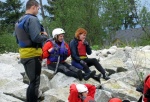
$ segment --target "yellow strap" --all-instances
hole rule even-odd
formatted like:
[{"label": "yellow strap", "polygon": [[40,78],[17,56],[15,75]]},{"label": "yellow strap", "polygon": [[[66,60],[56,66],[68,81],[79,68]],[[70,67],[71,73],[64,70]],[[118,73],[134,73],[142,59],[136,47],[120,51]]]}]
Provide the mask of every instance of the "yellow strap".
[{"label": "yellow strap", "polygon": [[80,59],[84,59],[88,57],[87,56],[80,56]]}]

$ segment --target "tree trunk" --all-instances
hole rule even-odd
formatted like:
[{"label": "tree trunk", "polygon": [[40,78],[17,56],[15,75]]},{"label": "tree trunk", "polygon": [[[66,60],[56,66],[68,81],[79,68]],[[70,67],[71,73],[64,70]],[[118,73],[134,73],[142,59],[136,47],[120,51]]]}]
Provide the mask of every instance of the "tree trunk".
[{"label": "tree trunk", "polygon": [[39,0],[41,8],[41,14],[44,21],[45,17],[43,6],[42,1],[43,0]]}]

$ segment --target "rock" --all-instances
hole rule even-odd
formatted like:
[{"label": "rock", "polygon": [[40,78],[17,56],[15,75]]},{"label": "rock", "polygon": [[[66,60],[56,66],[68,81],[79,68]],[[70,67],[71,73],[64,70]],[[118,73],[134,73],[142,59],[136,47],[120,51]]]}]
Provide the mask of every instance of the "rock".
[{"label": "rock", "polygon": [[117,72],[123,72],[128,70],[122,67],[117,67]]},{"label": "rock", "polygon": [[100,62],[103,67],[107,69],[112,69],[116,71],[117,69],[117,67],[121,67],[125,68],[125,66],[124,62],[128,61],[127,60],[127,59],[123,50],[124,49],[118,49],[115,54],[102,60],[100,61],[102,62]]},{"label": "rock", "polygon": [[112,99],[111,93],[107,91],[103,90],[96,90],[95,99],[96,102],[108,102],[111,97]]},{"label": "rock", "polygon": [[44,92],[50,89],[50,86],[48,77],[46,75],[42,74],[40,77],[40,89],[43,93]]},{"label": "rock", "polygon": [[[16,80],[4,79],[3,80],[7,80],[7,82],[5,82],[6,83],[2,85],[1,83],[0,90],[1,91],[6,94],[9,95],[16,97],[20,99],[25,100],[26,90],[26,89],[28,85],[25,84],[21,82]],[[1,81],[3,82],[5,81]],[[3,79],[0,79],[1,80]]]},{"label": "rock", "polygon": [[47,91],[43,94],[45,98],[44,98],[43,102],[68,102],[67,99],[68,101],[69,91],[69,87],[63,88],[59,87],[61,88],[51,89]]},{"label": "rock", "polygon": [[19,70],[18,70],[14,67],[11,65],[6,64],[2,63],[0,63],[0,77],[3,78],[8,78],[13,80],[14,79],[21,80],[22,82],[23,79],[21,75]]},{"label": "rock", "polygon": [[141,49],[144,50],[150,50],[150,46],[148,45],[146,46],[145,46]]},{"label": "rock", "polygon": [[[18,54],[20,53],[14,53],[10,52],[8,53],[0,54],[0,65],[1,63],[5,64],[10,65],[15,68],[15,69],[21,73],[22,72],[24,72],[24,68],[23,65],[18,63],[18,61],[21,59],[18,59],[20,55]],[[0,68],[4,68],[2,67],[0,67]],[[7,67],[6,66],[6,68],[7,68]]]},{"label": "rock", "polygon": [[107,55],[108,54],[114,55],[116,53],[116,49],[108,49]]},{"label": "rock", "polygon": [[27,86],[23,86],[25,87],[18,88],[15,90],[3,92],[6,94],[14,97],[21,100],[25,101],[26,99],[26,94]]},{"label": "rock", "polygon": [[132,101],[137,101],[140,96],[141,96],[140,93],[135,90],[135,88],[120,81],[116,81],[118,80],[114,81],[110,81],[109,83],[105,84],[102,86],[104,90],[106,90],[110,92],[111,92],[113,97],[120,97],[122,99],[130,99]]},{"label": "rock", "polygon": [[0,102],[24,102],[20,100],[11,96],[3,94],[0,94]]},{"label": "rock", "polygon": [[23,82],[27,84],[29,84],[30,81],[26,73],[24,73],[23,78]]},{"label": "rock", "polygon": [[117,49],[117,46],[113,46],[108,49]]},{"label": "rock", "polygon": [[47,69],[42,69],[41,75],[42,74],[43,74],[47,76],[50,81],[52,79],[54,75],[53,76],[54,72],[54,71]]},{"label": "rock", "polygon": [[107,54],[108,50],[107,49],[103,49],[105,50],[102,50],[101,54],[105,57],[107,57],[109,55]]},{"label": "rock", "polygon": [[50,85],[53,89],[54,88],[66,87],[73,83],[79,83],[76,78],[70,77],[67,76],[61,73],[57,73],[50,81]]}]

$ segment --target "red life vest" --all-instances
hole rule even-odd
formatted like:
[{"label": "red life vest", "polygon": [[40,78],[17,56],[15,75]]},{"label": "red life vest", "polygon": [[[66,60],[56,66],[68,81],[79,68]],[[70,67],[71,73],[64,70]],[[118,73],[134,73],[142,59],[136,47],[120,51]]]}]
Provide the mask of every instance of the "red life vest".
[{"label": "red life vest", "polygon": [[86,47],[83,43],[82,41],[78,41],[78,47],[77,45],[79,56],[86,56]]},{"label": "red life vest", "polygon": [[[145,80],[144,83],[144,91],[143,92],[144,96],[143,100],[144,102],[149,102],[150,100],[150,97],[146,98],[145,95],[146,94],[149,89],[150,91],[150,75],[148,75]],[[148,100],[149,100],[149,101],[148,101]]]}]

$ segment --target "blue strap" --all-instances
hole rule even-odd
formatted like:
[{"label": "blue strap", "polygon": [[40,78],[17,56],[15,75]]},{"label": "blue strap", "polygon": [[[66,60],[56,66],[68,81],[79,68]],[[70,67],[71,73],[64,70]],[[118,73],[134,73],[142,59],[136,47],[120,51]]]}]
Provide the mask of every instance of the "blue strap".
[{"label": "blue strap", "polygon": [[23,29],[23,26],[25,22],[31,15],[25,15],[25,16],[22,20],[18,22],[18,27],[22,29]]}]

